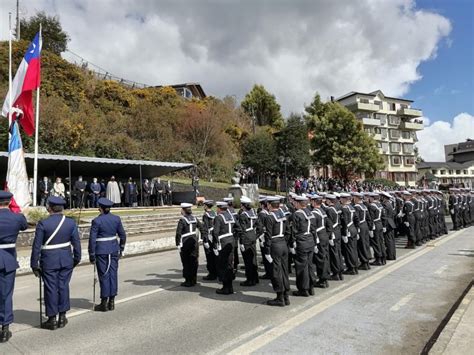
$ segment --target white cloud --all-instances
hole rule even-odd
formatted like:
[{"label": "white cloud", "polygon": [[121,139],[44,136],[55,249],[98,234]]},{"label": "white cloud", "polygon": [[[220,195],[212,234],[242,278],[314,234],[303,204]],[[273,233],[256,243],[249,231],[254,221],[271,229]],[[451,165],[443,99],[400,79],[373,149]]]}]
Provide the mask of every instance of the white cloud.
[{"label": "white cloud", "polygon": [[[70,49],[111,72],[127,79],[154,85],[184,82],[200,82],[207,93],[219,96],[234,95],[241,99],[254,83],[261,83],[276,95],[285,113],[302,111],[304,103],[310,103],[315,91],[319,91],[323,98],[342,95],[350,91],[370,91],[381,89],[386,95],[399,96],[406,94],[411,84],[421,78],[418,68],[420,63],[435,58],[438,47],[452,30],[448,19],[431,11],[418,9],[412,0],[375,1],[371,0],[341,0],[335,1],[317,0],[284,1],[262,0],[221,1],[83,0],[38,0],[33,2],[22,2],[28,17],[40,10],[59,15],[64,28],[71,36]],[[0,38],[7,38],[8,11],[14,11],[15,0],[2,0],[0,7]]]},{"label": "white cloud", "polygon": [[453,120],[452,124],[445,121],[436,121],[431,124],[418,133],[418,141],[417,145],[420,154],[423,159],[430,162],[437,161],[445,161],[444,149],[444,145],[457,143],[465,141],[468,138],[474,138],[474,116],[468,113],[459,113]]}]

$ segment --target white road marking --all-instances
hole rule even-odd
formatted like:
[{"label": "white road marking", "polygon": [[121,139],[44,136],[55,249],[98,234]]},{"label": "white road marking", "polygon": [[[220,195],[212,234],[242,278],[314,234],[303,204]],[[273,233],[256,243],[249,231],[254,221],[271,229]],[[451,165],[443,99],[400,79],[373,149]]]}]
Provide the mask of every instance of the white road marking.
[{"label": "white road marking", "polygon": [[390,311],[395,312],[399,311],[402,307],[406,305],[415,295],[415,293],[411,293],[403,297],[394,305],[390,308]]},{"label": "white road marking", "polygon": [[[378,272],[366,278],[342,291],[338,294],[336,294],[313,306],[305,311],[270,329],[266,332],[243,344],[228,353],[237,355],[244,354],[249,354],[256,351],[282,335],[286,333],[322,312],[347,298],[402,267],[421,256],[433,250],[433,248],[424,248],[417,251],[394,264],[390,265]],[[463,231],[458,231],[438,241],[434,246],[439,246],[458,236]]]},{"label": "white road marking", "polygon": [[205,354],[210,355],[224,353],[227,348],[234,346],[239,343],[261,332],[265,331],[268,327],[260,326],[259,326],[250,331],[243,334],[229,342],[224,344],[224,345],[213,350]]},{"label": "white road marking", "polygon": [[442,266],[437,270],[433,273],[439,275],[440,275],[445,271],[448,269],[448,265],[444,265]]}]

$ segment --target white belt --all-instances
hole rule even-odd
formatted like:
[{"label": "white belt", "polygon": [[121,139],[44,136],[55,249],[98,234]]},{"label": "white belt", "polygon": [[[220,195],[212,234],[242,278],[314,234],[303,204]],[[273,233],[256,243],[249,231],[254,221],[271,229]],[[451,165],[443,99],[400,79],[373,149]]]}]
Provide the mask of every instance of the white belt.
[{"label": "white belt", "polygon": [[285,236],[282,234],[277,234],[279,235],[271,236],[271,239],[277,238],[281,238]]},{"label": "white belt", "polygon": [[118,238],[115,236],[111,237],[105,237],[97,238],[96,241],[99,242],[108,241],[115,240]]},{"label": "white belt", "polygon": [[233,236],[233,233],[229,233],[219,236],[218,237],[219,241],[220,240],[224,238],[231,236]]},{"label": "white belt", "polygon": [[364,219],[362,220],[358,223],[363,223],[367,221]]},{"label": "white belt", "polygon": [[326,226],[322,226],[318,228],[317,229],[316,231],[318,232],[326,228],[324,227]]},{"label": "white belt", "polygon": [[184,238],[192,235],[196,235],[196,232],[188,232],[190,233],[186,233],[182,235],[181,234],[181,238]]},{"label": "white belt", "polygon": [[65,243],[50,245],[44,245],[40,248],[43,250],[47,250],[58,249],[71,246],[71,242],[67,242]]},{"label": "white belt", "polygon": [[349,227],[353,225],[353,222],[351,222],[346,226]]},{"label": "white belt", "polygon": [[16,244],[14,243],[10,243],[12,244],[0,244],[0,249],[6,249],[15,248],[16,246]]},{"label": "white belt", "polygon": [[214,229],[214,227],[208,229],[208,233],[211,233]]},{"label": "white belt", "polygon": [[333,223],[333,228],[337,227],[338,226],[338,222],[337,221],[334,225]]}]

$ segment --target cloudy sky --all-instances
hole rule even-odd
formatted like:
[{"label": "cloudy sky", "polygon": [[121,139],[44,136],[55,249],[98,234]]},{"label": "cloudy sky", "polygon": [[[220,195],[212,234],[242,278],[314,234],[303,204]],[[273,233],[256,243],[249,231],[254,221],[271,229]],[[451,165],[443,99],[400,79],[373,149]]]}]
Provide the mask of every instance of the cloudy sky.
[{"label": "cloudy sky", "polygon": [[[22,15],[28,17],[40,10],[59,15],[64,29],[71,37],[69,48],[88,60],[123,78],[153,85],[193,82],[201,83],[206,93],[217,96],[234,95],[239,99],[256,83],[262,84],[277,97],[284,113],[301,112],[317,90],[325,98],[342,95],[350,91],[370,91],[381,89],[386,95],[407,97],[416,101],[413,106],[422,108],[429,124],[420,135],[419,150],[426,160],[443,160],[442,145],[474,137],[474,124],[473,17],[473,6],[471,0],[357,0],[239,0],[33,0],[20,0]],[[8,11],[14,11],[16,0],[2,0],[0,6],[0,38],[7,38]]]}]

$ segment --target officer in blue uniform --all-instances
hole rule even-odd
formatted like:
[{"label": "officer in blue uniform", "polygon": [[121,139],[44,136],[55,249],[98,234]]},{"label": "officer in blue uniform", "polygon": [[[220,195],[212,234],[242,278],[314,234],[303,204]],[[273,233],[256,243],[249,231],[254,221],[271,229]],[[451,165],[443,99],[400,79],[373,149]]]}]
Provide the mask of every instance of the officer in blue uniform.
[{"label": "officer in blue uniform", "polygon": [[[114,203],[106,198],[100,198],[98,201],[100,213],[92,222],[90,233],[88,248],[90,262],[96,264],[99,279],[101,303],[95,306],[94,310],[103,312],[114,310],[114,299],[117,294],[118,284],[118,261],[124,251],[126,240],[126,235],[120,217],[111,213],[110,210]],[[119,242],[117,239],[118,234]]]},{"label": "officer in blue uniform", "polygon": [[[63,212],[66,201],[59,197],[52,197],[48,198],[48,210],[50,216],[37,224],[32,250],[30,265],[35,276],[43,278],[45,290],[44,298],[48,320],[42,324],[43,328],[53,330],[64,327],[67,323],[66,313],[70,308],[69,285],[73,269],[81,261],[81,248],[77,225],[73,219],[65,217]],[[59,319],[56,318],[59,312]]]},{"label": "officer in blue uniform", "polygon": [[2,328],[0,335],[0,343],[6,342],[11,338],[12,334],[9,330],[9,326],[13,321],[12,297],[14,288],[15,275],[18,264],[16,257],[16,249],[15,245],[19,232],[26,229],[28,225],[26,219],[22,214],[18,214],[11,212],[8,208],[12,197],[12,193],[0,190],[0,286],[0,321]]}]

